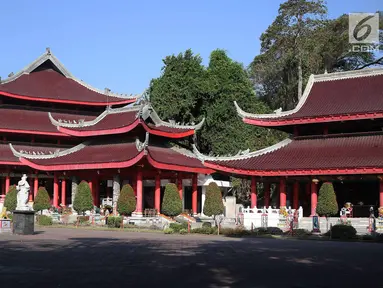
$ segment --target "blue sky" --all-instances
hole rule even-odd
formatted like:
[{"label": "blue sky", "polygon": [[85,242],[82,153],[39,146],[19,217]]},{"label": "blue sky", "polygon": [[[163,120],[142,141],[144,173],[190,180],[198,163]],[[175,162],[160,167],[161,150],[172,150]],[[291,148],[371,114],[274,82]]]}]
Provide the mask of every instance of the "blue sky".
[{"label": "blue sky", "polygon": [[[167,0],[135,0],[86,1],[72,0],[61,1],[43,0],[12,0],[1,3],[0,11],[2,26],[0,53],[0,75],[3,79],[11,72],[16,72],[28,64],[44,52],[48,46],[59,60],[77,77],[100,89],[107,87],[118,93],[140,93],[148,86],[151,79],[160,75],[163,57],[172,54],[177,54],[189,48],[202,56],[206,65],[211,51],[217,48],[225,49],[230,57],[247,65],[259,51],[259,36],[272,22],[277,14],[278,8],[283,1],[273,0],[264,1],[248,0],[197,0],[193,1]],[[379,0],[328,0],[329,15],[332,19],[344,13],[355,12],[373,12],[383,9],[383,2]]]}]

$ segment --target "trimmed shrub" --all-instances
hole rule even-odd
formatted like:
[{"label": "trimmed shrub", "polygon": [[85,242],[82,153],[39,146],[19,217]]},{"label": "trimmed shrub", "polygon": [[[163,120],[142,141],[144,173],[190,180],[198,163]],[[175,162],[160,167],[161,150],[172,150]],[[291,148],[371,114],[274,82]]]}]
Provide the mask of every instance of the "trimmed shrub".
[{"label": "trimmed shrub", "polygon": [[283,233],[283,232],[280,228],[276,227],[267,227],[266,229],[264,228],[260,228],[256,230],[256,233],[260,235],[282,235]]},{"label": "trimmed shrub", "polygon": [[53,224],[52,219],[51,217],[44,215],[39,215],[38,220],[38,224],[44,226],[51,226]]},{"label": "trimmed shrub", "polygon": [[191,230],[191,233],[200,234],[207,234],[205,235],[217,234],[217,228],[215,227],[210,228],[208,227],[205,227],[201,228],[196,228]]},{"label": "trimmed shrub", "polygon": [[133,189],[129,184],[127,184],[123,186],[118,199],[117,204],[117,211],[122,215],[129,215],[136,210],[136,200]]},{"label": "trimmed shrub", "polygon": [[34,200],[33,209],[36,211],[41,211],[47,209],[49,209],[51,205],[50,204],[50,198],[48,193],[45,187],[39,187],[37,193],[37,194]]},{"label": "trimmed shrub", "polygon": [[169,228],[171,228],[175,233],[179,233],[181,231],[179,230],[186,229],[187,231],[188,227],[187,223],[170,223]]},{"label": "trimmed shrub", "polygon": [[331,227],[331,235],[333,239],[340,239],[344,240],[351,239],[355,238],[357,233],[356,229],[353,226],[349,225],[338,224]]},{"label": "trimmed shrub", "polygon": [[180,198],[179,193],[177,187],[174,183],[168,183],[165,188],[165,190],[162,205],[162,213],[168,216],[172,217],[181,214],[182,210],[182,201]]},{"label": "trimmed shrub", "polygon": [[4,207],[8,208],[7,209],[7,211],[12,211],[16,210],[17,204],[17,192],[16,187],[17,186],[13,185],[11,186],[10,186],[7,194],[6,195],[4,203]]},{"label": "trimmed shrub", "polygon": [[319,191],[318,201],[316,209],[316,214],[317,212],[319,216],[325,216],[326,218],[337,214],[338,212],[338,206],[336,198],[336,196],[332,183],[328,182],[324,183],[323,183]]},{"label": "trimmed shrub", "polygon": [[203,222],[202,227],[205,228],[206,227],[211,228],[212,226],[213,225],[209,222]]},{"label": "trimmed shrub", "polygon": [[[303,237],[312,235],[313,234],[309,231],[305,229],[294,229],[292,235],[296,237]],[[291,235],[291,232],[289,231],[284,232],[285,235]]]},{"label": "trimmed shrub", "polygon": [[108,219],[107,224],[109,228],[119,228],[121,227],[122,217],[118,216],[117,217],[113,216],[112,216],[108,217]]},{"label": "trimmed shrub", "polygon": [[239,227],[237,228],[221,228],[220,230],[220,234],[230,237],[239,237],[251,235],[251,232],[243,228]]},{"label": "trimmed shrub", "polygon": [[89,216],[78,216],[78,223],[81,224],[89,224],[90,218]]},{"label": "trimmed shrub", "polygon": [[79,214],[83,214],[87,211],[93,209],[93,199],[89,185],[86,181],[82,181],[78,186],[77,188],[77,192],[75,196],[75,198],[73,202],[73,209]]},{"label": "trimmed shrub", "polygon": [[170,228],[166,228],[164,231],[164,234],[174,234],[174,230]]},{"label": "trimmed shrub", "polygon": [[223,214],[224,210],[224,206],[223,204],[221,191],[217,184],[213,182],[208,185],[206,193],[206,198],[203,209],[203,213],[207,216],[216,218],[215,217],[215,216]]},{"label": "trimmed shrub", "polygon": [[182,235],[189,233],[188,232],[188,230],[186,229],[182,229],[178,232]]}]

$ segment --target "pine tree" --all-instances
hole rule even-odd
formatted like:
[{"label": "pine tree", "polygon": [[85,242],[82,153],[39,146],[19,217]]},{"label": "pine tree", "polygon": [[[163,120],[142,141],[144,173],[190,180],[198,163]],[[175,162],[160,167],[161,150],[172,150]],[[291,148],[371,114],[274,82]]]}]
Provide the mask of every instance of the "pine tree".
[{"label": "pine tree", "polygon": [[323,183],[319,191],[318,201],[316,209],[316,214],[317,212],[319,216],[325,216],[327,221],[327,231],[328,229],[328,217],[336,215],[338,212],[338,206],[336,198],[336,196],[332,183],[328,182],[325,183]]},{"label": "pine tree", "polygon": [[168,183],[165,188],[165,190],[162,205],[162,213],[168,216],[176,216],[182,213],[182,201],[180,197],[178,192],[177,187],[174,183]]},{"label": "pine tree", "polygon": [[122,215],[130,215],[136,208],[136,200],[133,189],[129,184],[127,184],[123,186],[118,199],[117,204],[117,211]]},{"label": "pine tree", "polygon": [[93,205],[93,199],[89,185],[86,181],[82,181],[78,186],[77,188],[77,192],[75,197],[73,205],[73,209],[79,214],[81,213],[85,214],[85,211],[92,210],[94,206]]},{"label": "pine tree", "polygon": [[48,193],[45,187],[39,187],[37,194],[34,200],[33,209],[36,211],[41,211],[45,209],[49,209],[51,205],[50,202],[50,198]]},{"label": "pine tree", "polygon": [[224,207],[222,199],[222,195],[220,189],[216,183],[213,182],[208,185],[206,192],[206,198],[203,209],[203,213],[207,216],[212,217],[212,215],[217,223],[215,217],[224,213]]},{"label": "pine tree", "polygon": [[16,186],[14,185],[10,187],[7,194],[6,195],[4,203],[4,207],[8,208],[7,209],[7,211],[12,211],[16,210],[17,204],[17,193]]}]

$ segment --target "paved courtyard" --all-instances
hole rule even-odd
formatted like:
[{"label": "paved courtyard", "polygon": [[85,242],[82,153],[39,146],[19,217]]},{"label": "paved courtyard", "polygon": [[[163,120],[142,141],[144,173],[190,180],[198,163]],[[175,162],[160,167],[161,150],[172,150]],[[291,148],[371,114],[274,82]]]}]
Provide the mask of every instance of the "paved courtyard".
[{"label": "paved courtyard", "polygon": [[277,287],[281,288],[298,287],[314,288],[319,287],[381,287],[383,244],[350,243],[263,239],[240,239],[211,236],[197,236],[167,235],[156,233],[135,233],[51,228],[39,231],[37,235],[29,236],[0,235],[0,287],[7,287],[138,287],[245,287],[264,288]]}]

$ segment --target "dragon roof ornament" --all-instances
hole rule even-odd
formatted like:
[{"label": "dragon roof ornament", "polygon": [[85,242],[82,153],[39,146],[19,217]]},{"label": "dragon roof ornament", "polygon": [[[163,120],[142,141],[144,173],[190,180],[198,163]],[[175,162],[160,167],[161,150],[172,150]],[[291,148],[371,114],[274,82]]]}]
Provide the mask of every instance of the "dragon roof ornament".
[{"label": "dragon roof ornament", "polygon": [[269,147],[251,152],[250,153],[248,149],[244,151],[240,151],[234,156],[208,156],[201,153],[194,144],[192,144],[194,153],[197,157],[199,159],[203,162],[206,161],[225,161],[242,160],[263,155],[277,150],[291,143],[293,141],[289,138],[286,139],[276,144]]},{"label": "dragon roof ornament", "polygon": [[137,150],[140,152],[143,150],[145,150],[148,145],[149,141],[149,134],[147,131],[146,133],[144,142],[141,142],[137,137],[135,141],[135,142]]},{"label": "dragon roof ornament", "polygon": [[32,159],[51,159],[68,155],[81,150],[87,146],[87,142],[83,142],[85,143],[80,144],[68,149],[63,150],[57,149],[48,152],[36,151],[26,151],[22,150],[18,151],[15,149],[11,143],[9,143],[9,146],[11,150],[15,157],[21,158]]},{"label": "dragon roof ornament", "polygon": [[77,78],[67,70],[63,64],[55,57],[49,48],[47,48],[45,53],[43,54],[31,63],[15,74],[11,73],[7,79],[1,80],[0,84],[4,84],[15,80],[24,74],[29,74],[45,62],[50,60],[65,77],[73,80],[79,84],[94,92],[108,96],[115,97],[121,99],[136,99],[140,97],[140,94],[136,95],[120,94],[111,92],[110,89],[104,89],[104,91],[97,89]]}]

